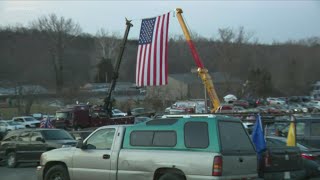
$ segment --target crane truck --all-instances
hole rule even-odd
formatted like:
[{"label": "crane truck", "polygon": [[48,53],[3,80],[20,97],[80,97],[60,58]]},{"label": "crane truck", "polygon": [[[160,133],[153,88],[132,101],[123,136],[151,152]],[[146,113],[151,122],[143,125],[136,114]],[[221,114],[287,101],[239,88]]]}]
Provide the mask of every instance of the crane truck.
[{"label": "crane truck", "polygon": [[56,113],[56,118],[53,122],[55,127],[60,128],[69,129],[73,129],[94,127],[98,127],[106,125],[123,124],[134,124],[134,116],[116,117],[112,117],[112,110],[113,106],[112,101],[112,94],[115,88],[119,73],[120,66],[125,47],[130,29],[133,26],[130,21],[126,19],[126,30],[120,47],[120,51],[117,58],[116,64],[111,83],[111,87],[110,87],[106,97],[104,100],[104,105],[101,107],[99,106],[95,108],[85,104],[78,105],[74,105],[58,111]]}]

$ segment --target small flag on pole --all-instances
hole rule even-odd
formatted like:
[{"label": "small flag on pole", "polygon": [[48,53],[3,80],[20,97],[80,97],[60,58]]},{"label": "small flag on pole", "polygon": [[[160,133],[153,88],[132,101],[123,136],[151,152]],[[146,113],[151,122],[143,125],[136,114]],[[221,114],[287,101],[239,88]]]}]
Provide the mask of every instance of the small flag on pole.
[{"label": "small flag on pole", "polygon": [[168,53],[168,33],[170,12],[160,16],[152,18],[144,19],[142,20],[140,32],[138,50],[137,54],[136,77],[136,85],[140,87],[143,86],[153,86],[166,85],[168,82],[168,69],[167,65]]},{"label": "small flag on pole", "polygon": [[263,128],[262,127],[261,116],[259,114],[256,116],[256,120],[252,134],[252,142],[254,143],[256,150],[257,154],[258,152],[258,156],[260,159],[261,154],[266,148],[266,142],[264,136]]},{"label": "small flag on pole", "polygon": [[296,146],[296,136],[295,125],[295,121],[294,116],[291,116],[291,120],[292,122],[290,124],[288,132],[287,141],[287,146]]}]

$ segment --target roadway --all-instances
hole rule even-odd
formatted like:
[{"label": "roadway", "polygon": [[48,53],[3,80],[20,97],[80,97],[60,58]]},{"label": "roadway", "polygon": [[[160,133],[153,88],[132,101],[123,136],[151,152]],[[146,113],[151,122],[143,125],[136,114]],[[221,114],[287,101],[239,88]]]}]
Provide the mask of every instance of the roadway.
[{"label": "roadway", "polygon": [[3,180],[37,180],[36,175],[36,168],[37,164],[22,164],[15,168],[8,168],[2,165],[1,167],[0,165],[0,179]]}]

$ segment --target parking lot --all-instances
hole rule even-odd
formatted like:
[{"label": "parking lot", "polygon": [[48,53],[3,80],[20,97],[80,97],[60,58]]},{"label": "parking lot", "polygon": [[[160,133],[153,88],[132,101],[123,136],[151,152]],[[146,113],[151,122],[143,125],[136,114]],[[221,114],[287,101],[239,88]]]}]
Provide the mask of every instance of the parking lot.
[{"label": "parking lot", "polygon": [[36,167],[37,165],[32,163],[28,164],[22,164],[20,165],[16,168],[8,168],[4,166],[0,166],[0,174],[1,180],[36,180]]}]

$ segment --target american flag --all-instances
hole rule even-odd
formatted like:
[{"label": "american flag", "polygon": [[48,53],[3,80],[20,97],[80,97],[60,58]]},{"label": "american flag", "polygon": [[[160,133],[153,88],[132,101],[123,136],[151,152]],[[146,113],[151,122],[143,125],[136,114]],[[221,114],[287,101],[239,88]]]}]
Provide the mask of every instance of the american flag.
[{"label": "american flag", "polygon": [[168,51],[168,35],[169,19],[170,13],[167,13],[160,16],[152,18],[143,19],[141,25],[137,57],[136,74],[136,85],[140,87],[143,86],[153,86],[166,85],[168,82],[168,67],[167,63]]},{"label": "american flag", "polygon": [[48,117],[42,119],[40,123],[40,128],[54,128],[54,125],[53,127],[50,117],[49,119],[49,115]]}]

